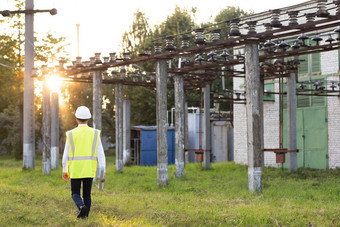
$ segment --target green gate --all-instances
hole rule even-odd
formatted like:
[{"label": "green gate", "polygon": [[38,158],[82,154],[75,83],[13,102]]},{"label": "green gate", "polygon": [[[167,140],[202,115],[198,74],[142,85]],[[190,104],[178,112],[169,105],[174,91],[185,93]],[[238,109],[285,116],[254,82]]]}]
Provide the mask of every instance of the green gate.
[{"label": "green gate", "polygon": [[[297,133],[297,148],[299,149],[298,156],[298,167],[320,169],[328,169],[328,131],[326,98],[321,96],[297,96],[297,117],[296,121]],[[287,119],[286,100],[284,100],[283,123],[283,147],[287,149]],[[287,168],[287,161],[283,166]]]}]

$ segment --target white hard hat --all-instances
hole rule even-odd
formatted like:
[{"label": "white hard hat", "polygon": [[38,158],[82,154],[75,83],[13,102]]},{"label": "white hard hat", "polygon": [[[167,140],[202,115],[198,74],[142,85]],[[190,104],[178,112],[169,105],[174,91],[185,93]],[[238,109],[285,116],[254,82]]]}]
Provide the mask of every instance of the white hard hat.
[{"label": "white hard hat", "polygon": [[79,106],[77,109],[75,114],[76,118],[81,119],[89,119],[91,118],[91,114],[89,109],[85,106]]}]

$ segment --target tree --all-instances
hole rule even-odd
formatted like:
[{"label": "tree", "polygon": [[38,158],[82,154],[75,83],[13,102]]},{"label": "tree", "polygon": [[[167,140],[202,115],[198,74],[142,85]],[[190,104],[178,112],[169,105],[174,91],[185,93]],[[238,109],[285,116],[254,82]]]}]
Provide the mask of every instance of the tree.
[{"label": "tree", "polygon": [[[147,48],[153,49],[153,42],[159,38],[167,36],[190,32],[194,26],[193,17],[195,10],[190,13],[188,11],[177,6],[173,14],[167,17],[165,21],[159,25],[157,25],[152,29],[149,27],[148,20],[144,14],[138,10],[134,15],[135,15],[134,21],[129,31],[124,33],[123,38],[123,50],[132,52],[132,56],[135,56],[141,53],[144,53]],[[131,108],[133,110],[131,117],[131,125],[154,125],[156,122],[156,93],[154,89],[142,87],[129,87],[128,89],[124,89],[125,93],[125,97],[131,101]],[[155,72],[155,64],[148,62],[139,65],[145,72]],[[174,100],[173,90],[168,90],[168,110],[173,107]],[[180,39],[176,37],[175,41],[177,46],[180,46]]]},{"label": "tree", "polygon": [[130,28],[130,31],[125,32],[123,35],[123,51],[126,52],[130,52],[135,55],[140,54],[142,49],[147,47],[147,38],[151,31],[150,27],[148,23],[148,19],[143,12],[139,11],[139,8],[134,14],[134,21]]},{"label": "tree", "polygon": [[51,65],[56,64],[57,61],[62,58],[67,58],[68,56],[67,52],[66,52],[65,48],[68,44],[66,42],[66,37],[58,37],[51,33],[45,34],[47,35],[37,37],[35,43],[35,60],[42,63]]},{"label": "tree", "polygon": [[181,36],[178,36],[178,34],[188,33],[192,33],[191,32],[195,26],[193,19],[195,12],[193,9],[190,14],[187,9],[182,9],[178,6],[177,5],[173,14],[167,17],[166,21],[163,22],[159,27],[159,37],[164,37],[173,35],[177,35],[175,41],[177,47],[180,47],[181,43],[181,39],[180,41]]},{"label": "tree", "polygon": [[253,14],[253,11],[246,12],[238,7],[230,6],[229,6],[224,9],[221,10],[216,16],[214,20],[218,24],[217,28],[221,29],[221,38],[227,38],[229,29],[230,31],[230,26],[229,21],[234,18],[236,18],[245,17],[250,15]]},{"label": "tree", "polygon": [[[20,158],[22,153],[22,145],[21,141],[22,135],[22,109],[23,73],[22,69],[23,65],[23,57],[21,53],[23,42],[22,38],[23,30],[23,24],[20,20],[21,16],[16,15],[8,26],[12,28],[17,29],[14,33],[10,34],[3,33],[0,37],[0,116],[0,124],[2,125],[2,129],[0,133],[0,140],[4,150],[15,155],[16,158]],[[20,8],[23,4],[17,1],[16,7]],[[4,19],[1,23],[2,28],[6,26]]]},{"label": "tree", "polygon": [[[4,130],[1,130],[0,137],[1,144],[6,147],[7,152],[12,154],[17,158],[22,158],[22,141],[23,97],[23,70],[24,30],[24,18],[22,14],[15,14],[14,16],[0,22],[3,28],[9,28],[7,32],[2,33],[0,37],[0,71],[1,75],[0,80],[0,122]],[[65,38],[48,34],[45,37],[38,35],[37,41],[41,39],[36,49],[36,65],[41,65],[48,62],[53,62],[50,60],[64,54],[65,42]],[[36,122],[38,127],[36,139],[40,137],[39,130],[41,123],[41,109],[36,107]],[[15,0],[15,6],[17,10],[24,10],[24,1],[20,0]],[[36,105],[41,106],[41,99],[36,98]]]}]

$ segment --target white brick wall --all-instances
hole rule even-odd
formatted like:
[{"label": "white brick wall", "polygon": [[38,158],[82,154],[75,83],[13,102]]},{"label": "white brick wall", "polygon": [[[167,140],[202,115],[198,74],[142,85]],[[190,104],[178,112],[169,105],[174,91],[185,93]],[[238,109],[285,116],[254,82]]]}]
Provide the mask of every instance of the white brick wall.
[{"label": "white brick wall", "polygon": [[[328,148],[329,164],[329,168],[339,168],[340,166],[340,97],[328,97],[327,99],[328,113]],[[336,76],[328,78],[328,80],[334,80],[339,81],[339,76]]]},{"label": "white brick wall", "polygon": [[[279,148],[279,95],[275,95],[275,102],[264,102],[264,148]],[[270,166],[277,167],[281,166],[281,164],[277,164],[276,161],[276,157],[275,153],[271,152],[265,152],[264,161],[265,166]],[[279,92],[279,84],[275,82],[275,92]]]},{"label": "white brick wall", "polygon": [[[321,52],[321,73],[322,75],[326,75],[334,73],[337,73],[339,69],[339,61],[338,63],[339,50],[331,50],[333,51]],[[322,37],[325,41],[327,38],[327,36],[322,36]],[[325,44],[324,40],[320,43]]]},{"label": "white brick wall", "polygon": [[[247,145],[247,138],[246,111],[245,104],[234,104],[234,159],[235,163],[240,164],[244,164],[245,166],[248,162]],[[244,84],[244,79],[242,78],[235,78],[233,79],[234,83],[234,90],[245,90],[243,89],[245,88],[240,86]],[[244,66],[240,65],[236,65],[238,66],[235,66],[235,70],[239,70]]]},{"label": "white brick wall", "polygon": [[[235,104],[234,107],[234,159],[235,163],[240,164],[248,164],[247,143],[247,136],[246,113],[246,106],[242,104]],[[279,96],[275,94],[275,102],[264,102],[264,148],[279,148],[279,116],[278,112],[279,106]],[[276,155],[272,152],[265,152],[264,158],[265,166],[279,167],[281,165],[276,163]],[[239,78],[234,78],[234,89],[239,90],[243,88],[239,86],[242,85],[244,80]],[[275,91],[279,90],[278,82],[275,85]]]},{"label": "white brick wall", "polygon": [[244,104],[235,104],[234,107],[234,159],[235,163],[240,164],[246,164],[248,163],[247,144],[247,138],[246,113],[246,109]]}]

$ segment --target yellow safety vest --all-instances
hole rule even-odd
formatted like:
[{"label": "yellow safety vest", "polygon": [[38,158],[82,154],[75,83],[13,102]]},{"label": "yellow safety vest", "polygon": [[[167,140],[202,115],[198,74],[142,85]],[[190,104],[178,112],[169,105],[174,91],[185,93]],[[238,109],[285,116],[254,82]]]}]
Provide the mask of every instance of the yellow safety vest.
[{"label": "yellow safety vest", "polygon": [[79,126],[71,131],[67,131],[66,134],[67,140],[69,144],[70,149],[68,161],[68,170],[71,179],[74,178],[94,178],[96,173],[97,165],[97,150],[98,144],[100,137],[100,131],[84,125],[85,126]]}]

